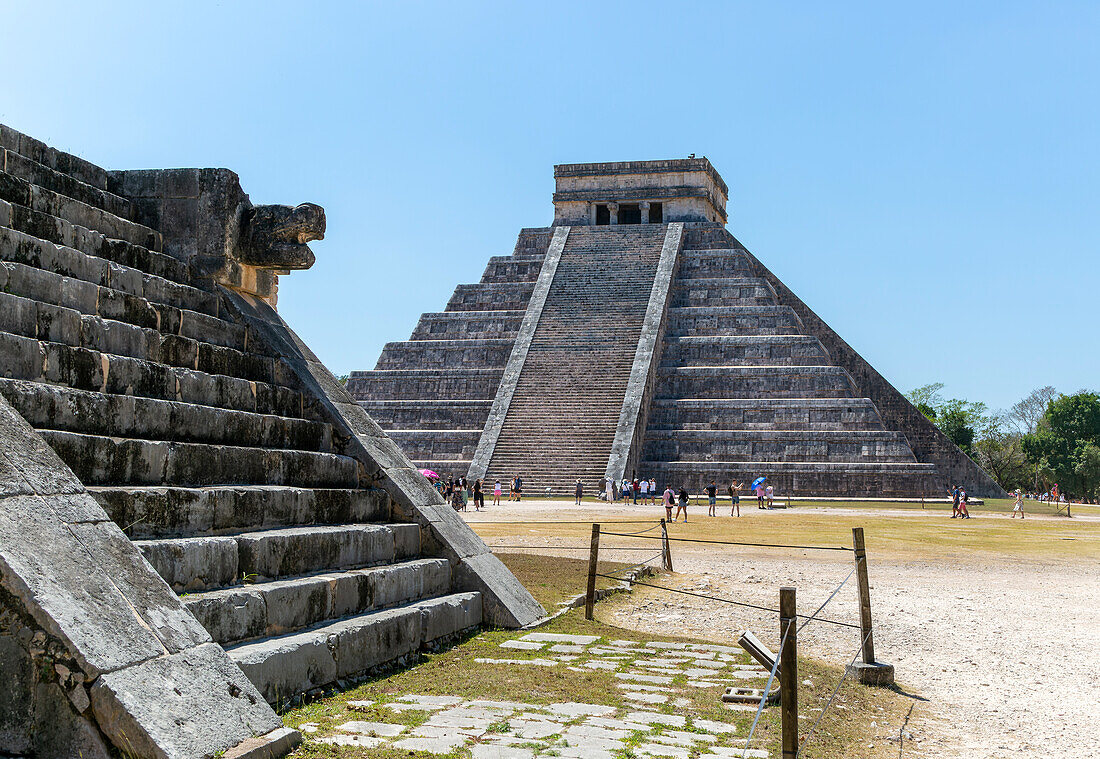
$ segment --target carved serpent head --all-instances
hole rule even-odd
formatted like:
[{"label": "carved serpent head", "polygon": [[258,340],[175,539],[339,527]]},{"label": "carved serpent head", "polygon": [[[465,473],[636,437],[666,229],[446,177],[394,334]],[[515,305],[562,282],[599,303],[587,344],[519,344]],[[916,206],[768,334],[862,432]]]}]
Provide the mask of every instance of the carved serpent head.
[{"label": "carved serpent head", "polygon": [[294,207],[283,205],[266,205],[256,206],[247,211],[243,220],[239,258],[243,263],[257,267],[288,270],[309,268],[316,261],[313,253],[305,244],[311,241],[324,239],[326,221],[324,209],[317,204],[304,203]]}]

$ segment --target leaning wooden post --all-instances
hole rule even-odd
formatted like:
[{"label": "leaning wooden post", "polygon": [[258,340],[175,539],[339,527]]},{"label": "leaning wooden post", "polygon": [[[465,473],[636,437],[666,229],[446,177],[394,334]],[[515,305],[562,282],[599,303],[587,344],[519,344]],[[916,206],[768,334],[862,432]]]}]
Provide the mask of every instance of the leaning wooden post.
[{"label": "leaning wooden post", "polygon": [[662,536],[662,551],[663,565],[665,570],[670,572],[674,571],[673,569],[670,546],[670,542],[668,537],[666,520],[663,518],[660,520]]},{"label": "leaning wooden post", "polygon": [[797,660],[797,632],[796,589],[792,587],[780,587],[780,639],[783,643],[779,656],[780,660],[779,668],[782,734],[781,745],[783,759],[796,759],[798,751]]},{"label": "leaning wooden post", "polygon": [[587,584],[585,607],[585,619],[590,620],[594,619],[595,588],[598,557],[600,530],[600,524],[594,523],[592,526],[589,566]]},{"label": "leaning wooden post", "polygon": [[861,683],[879,685],[892,685],[894,681],[893,665],[877,663],[875,656],[870,594],[864,531],[862,527],[855,527],[853,531],[853,548],[859,601],[860,623],[860,634],[862,642],[862,662],[848,667],[849,673],[855,676]]}]

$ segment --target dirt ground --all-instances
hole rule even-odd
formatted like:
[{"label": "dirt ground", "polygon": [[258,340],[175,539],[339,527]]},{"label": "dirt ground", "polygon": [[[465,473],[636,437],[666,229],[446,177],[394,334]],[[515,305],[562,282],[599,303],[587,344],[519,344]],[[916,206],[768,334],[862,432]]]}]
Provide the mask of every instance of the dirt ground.
[{"label": "dirt ground", "polygon": [[[867,509],[816,507],[774,513],[745,508],[745,520],[774,520],[776,541],[780,543],[785,527],[807,517],[864,518],[867,532],[877,659],[895,664],[899,688],[915,697],[908,724],[875,724],[876,733],[903,757],[1007,758],[1044,755],[1076,759],[1096,757],[1100,722],[1100,555],[1067,555],[1059,541],[1100,534],[1100,516],[1031,517],[1052,522],[1036,539],[1049,541],[1049,551],[1013,552],[983,550],[980,520],[967,523],[973,548],[953,542],[943,550],[874,550],[875,519],[902,516],[934,526],[948,514],[876,507]],[[660,577],[658,583],[775,608],[780,585],[796,585],[800,614],[814,611],[852,570],[850,553],[673,543],[675,575]],[[776,646],[776,615],[647,588],[638,589],[607,604],[601,612],[605,621],[633,629],[694,635],[727,642],[748,628]],[[577,545],[584,526],[569,526],[558,538],[537,522],[652,517],[658,509],[637,507],[576,507],[569,503],[531,501],[464,515],[494,545],[546,546],[538,551],[558,553],[550,545]],[[814,621],[799,634],[799,652],[838,666],[851,660],[860,645],[858,631]],[[849,580],[821,615],[842,622],[857,622],[855,582]],[[725,536],[732,520],[693,516],[696,531],[709,523]],[[1002,528],[1007,514],[980,515],[990,527]],[[813,719],[816,704],[802,704],[802,712]],[[514,526],[487,523],[525,520]],[[631,531],[630,524],[604,528]],[[560,555],[580,556],[588,553],[572,550]]]}]

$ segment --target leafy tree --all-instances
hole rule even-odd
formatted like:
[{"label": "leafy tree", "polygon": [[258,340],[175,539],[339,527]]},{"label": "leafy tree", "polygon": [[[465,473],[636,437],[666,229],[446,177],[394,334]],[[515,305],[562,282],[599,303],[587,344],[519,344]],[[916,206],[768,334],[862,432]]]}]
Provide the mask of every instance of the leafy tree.
[{"label": "leafy tree", "polygon": [[346,386],[349,379],[350,375],[347,374],[337,375],[336,378],[337,382],[342,386]]},{"label": "leafy tree", "polygon": [[1021,437],[1009,422],[1007,416],[1002,413],[990,414],[985,425],[977,431],[977,436],[972,448],[976,462],[1006,490],[1028,485],[1030,470],[1023,449]]},{"label": "leafy tree", "polygon": [[937,409],[943,404],[942,391],[944,387],[944,383],[933,383],[916,388],[905,395],[921,413],[931,421],[935,422],[937,418]]},{"label": "leafy tree", "polygon": [[1059,397],[1049,402],[1046,413],[1036,432],[1023,436],[1023,449],[1029,461],[1037,465],[1057,481],[1065,494],[1093,499],[1100,488],[1100,397],[1095,393],[1082,391],[1074,394]]}]

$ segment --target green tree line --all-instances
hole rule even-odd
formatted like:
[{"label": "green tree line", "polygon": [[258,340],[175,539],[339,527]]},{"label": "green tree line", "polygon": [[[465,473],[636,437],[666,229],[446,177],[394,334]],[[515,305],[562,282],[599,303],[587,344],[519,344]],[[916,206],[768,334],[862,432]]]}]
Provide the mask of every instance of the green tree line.
[{"label": "green tree line", "polygon": [[933,383],[912,390],[906,397],[951,440],[970,456],[1006,490],[1020,489],[1031,492],[1045,492],[1056,482],[1061,492],[1074,500],[1094,502],[1100,497],[1100,394],[1085,390],[1066,395],[1049,386],[1036,389],[1006,411],[992,411],[983,403],[943,397],[944,383]]}]

